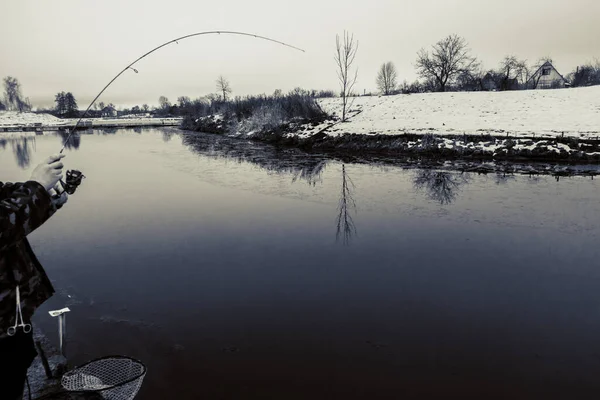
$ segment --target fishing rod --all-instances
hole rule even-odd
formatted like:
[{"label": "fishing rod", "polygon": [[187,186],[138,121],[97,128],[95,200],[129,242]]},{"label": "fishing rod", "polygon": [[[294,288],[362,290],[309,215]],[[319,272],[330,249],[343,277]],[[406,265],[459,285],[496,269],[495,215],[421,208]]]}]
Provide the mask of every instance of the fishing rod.
[{"label": "fishing rod", "polygon": [[[255,38],[270,41],[299,51],[306,52],[304,50],[289,44],[267,37],[244,32],[232,31],[204,31],[183,36],[173,39],[160,45],[144,54],[128,65],[115,76],[98,94],[89,105],[82,116],[78,120],[69,133],[59,153],[63,153],[72,135],[76,130],[83,118],[85,118],[92,106],[107,88],[120,76],[126,71],[130,69],[137,73],[137,69],[132,66],[147,56],[163,47],[173,43],[179,44],[179,41],[192,37],[213,34],[227,34],[254,37]],[[80,171],[74,170],[67,171],[66,183],[60,180],[64,190],[69,194],[73,194],[85,176]],[[59,192],[52,197],[55,198],[61,197]]]},{"label": "fishing rod", "polygon": [[133,68],[133,65],[147,56],[163,47],[173,43],[177,43],[181,40],[196,36],[214,34],[227,34],[247,36],[269,41],[292,48],[299,51],[305,52],[305,50],[299,48],[283,42],[266,37],[254,34],[234,31],[206,31],[204,32],[194,33],[173,39],[149,51],[128,65],[113,78],[98,94],[89,105],[84,113],[79,119],[67,137],[60,152],[61,154],[63,152],[71,136],[75,132],[81,121],[88,113],[91,107],[107,88],[122,74],[129,69],[132,69],[135,73],[139,73],[137,69]]}]

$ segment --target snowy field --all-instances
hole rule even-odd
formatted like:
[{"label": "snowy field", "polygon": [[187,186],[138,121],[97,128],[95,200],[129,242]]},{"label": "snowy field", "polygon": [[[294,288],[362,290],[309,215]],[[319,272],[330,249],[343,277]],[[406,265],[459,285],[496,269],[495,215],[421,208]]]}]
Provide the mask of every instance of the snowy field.
[{"label": "snowy field", "polygon": [[[488,134],[504,136],[508,133],[511,137],[554,137],[560,135],[584,138],[595,138],[600,135],[600,86],[595,87],[563,89],[496,92],[459,92],[412,94],[408,95],[356,97],[351,109],[361,112],[345,123],[337,124],[326,131],[329,135],[334,136],[347,133],[362,134],[394,134],[413,133],[417,134],[432,133],[437,135]],[[320,99],[321,105],[325,111],[341,116],[341,99]],[[315,133],[324,128],[325,124],[304,131],[301,136],[305,137]]]}]

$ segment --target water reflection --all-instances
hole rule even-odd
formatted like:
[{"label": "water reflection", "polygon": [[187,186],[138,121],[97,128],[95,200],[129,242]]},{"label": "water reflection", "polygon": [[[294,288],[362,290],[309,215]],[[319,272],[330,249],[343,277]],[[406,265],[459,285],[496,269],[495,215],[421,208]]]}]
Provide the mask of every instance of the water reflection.
[{"label": "water reflection", "polygon": [[497,185],[506,184],[510,181],[516,179],[515,175],[514,174],[504,173],[497,173],[495,177],[495,182]]},{"label": "water reflection", "polygon": [[357,230],[351,214],[356,212],[356,204],[353,195],[355,188],[354,184],[346,172],[345,165],[342,165],[342,182],[341,193],[338,208],[338,213],[336,223],[337,230],[336,233],[336,241],[339,241],[341,237],[343,245],[348,245],[353,237],[357,235]]},{"label": "water reflection", "polygon": [[168,131],[163,131],[162,134],[162,138],[165,143],[170,141],[175,134],[175,133]]},{"label": "water reflection", "polygon": [[35,150],[36,141],[35,140],[35,136],[31,137],[9,138],[0,139],[0,145],[2,149],[6,149],[7,144],[10,143],[13,153],[17,161],[17,165],[22,169],[25,169],[29,167],[31,160],[31,152]]},{"label": "water reflection", "polygon": [[216,135],[202,135],[183,132],[182,137],[182,143],[196,153],[204,156],[234,160],[240,163],[245,162],[250,163],[271,172],[292,175],[292,181],[302,180],[313,186],[321,180],[322,174],[326,167],[328,160],[325,156],[305,153],[297,149],[285,148],[279,148],[275,146],[244,140]]},{"label": "water reflection", "polygon": [[459,174],[441,171],[429,170],[418,170],[413,182],[415,189],[424,190],[431,199],[438,202],[443,205],[447,205],[456,200],[460,186],[465,183],[468,183],[468,177],[464,174]]},{"label": "water reflection", "polygon": [[58,135],[61,136],[63,147],[64,145],[67,150],[75,150],[79,149],[81,140],[81,137],[79,133],[75,133],[69,137],[69,132],[67,131],[59,131]]}]

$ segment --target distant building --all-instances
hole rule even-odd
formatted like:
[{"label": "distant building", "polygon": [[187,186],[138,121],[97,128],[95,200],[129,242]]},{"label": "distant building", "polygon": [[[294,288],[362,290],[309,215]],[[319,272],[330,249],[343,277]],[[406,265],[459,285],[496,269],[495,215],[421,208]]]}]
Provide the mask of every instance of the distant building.
[{"label": "distant building", "polygon": [[101,116],[104,117],[117,117],[118,114],[116,109],[114,107],[110,106],[105,106],[101,111]]},{"label": "distant building", "polygon": [[559,88],[563,88],[569,85],[567,80],[557,71],[550,61],[547,61],[534,73],[528,81],[526,85],[528,89],[540,89]]},{"label": "distant building", "polygon": [[482,77],[481,84],[482,90],[487,91],[494,91],[498,89],[498,87],[496,83],[495,78],[489,71],[483,78]]}]

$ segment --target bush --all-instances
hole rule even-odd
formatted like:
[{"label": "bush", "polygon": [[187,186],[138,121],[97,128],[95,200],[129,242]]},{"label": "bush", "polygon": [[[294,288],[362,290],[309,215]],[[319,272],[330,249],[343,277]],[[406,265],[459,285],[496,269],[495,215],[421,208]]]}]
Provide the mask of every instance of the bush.
[{"label": "bush", "polygon": [[192,109],[186,109],[184,115],[188,116],[190,121],[209,115],[221,114],[231,130],[243,132],[258,131],[266,129],[273,129],[290,122],[306,122],[324,119],[327,115],[317,103],[315,93],[297,88],[284,95],[278,92],[271,96],[264,95],[248,96],[244,98],[238,97],[231,101],[214,100],[209,103],[204,102],[192,102]]},{"label": "bush", "polygon": [[600,63],[598,63],[595,66],[590,64],[584,65],[579,67],[573,72],[568,76],[570,82],[572,87],[589,86],[596,85],[600,85]]}]

